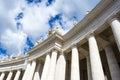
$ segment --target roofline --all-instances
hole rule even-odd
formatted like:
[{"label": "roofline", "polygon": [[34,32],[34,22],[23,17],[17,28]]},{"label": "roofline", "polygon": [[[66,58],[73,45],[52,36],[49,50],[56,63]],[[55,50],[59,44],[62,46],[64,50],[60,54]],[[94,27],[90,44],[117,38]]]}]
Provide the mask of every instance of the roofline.
[{"label": "roofline", "polygon": [[63,38],[65,41],[72,37],[73,35],[77,34],[77,32],[81,30],[85,27],[99,15],[104,11],[102,10],[105,10],[108,6],[109,8],[109,5],[115,0],[102,0],[88,13],[90,14],[88,14],[78,23],[68,32],[63,36]]}]

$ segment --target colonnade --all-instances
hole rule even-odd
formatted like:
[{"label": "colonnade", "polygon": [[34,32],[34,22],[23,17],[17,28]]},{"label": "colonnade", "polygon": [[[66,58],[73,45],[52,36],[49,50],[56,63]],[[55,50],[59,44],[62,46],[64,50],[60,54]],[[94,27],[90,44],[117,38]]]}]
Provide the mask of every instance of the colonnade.
[{"label": "colonnade", "polygon": [[[39,72],[40,68],[41,65],[38,65],[36,64],[40,62],[36,62],[36,60],[29,62],[28,63],[23,75],[22,80],[65,80],[66,74],[66,60],[63,52],[58,55],[58,51],[53,49],[51,53],[47,53],[45,58],[44,65],[42,69],[42,71],[41,76]],[[87,57],[86,55],[87,64],[88,80],[105,80],[104,72],[101,60],[100,55],[98,48],[97,42],[95,37],[94,34],[90,34],[88,38],[89,55]],[[110,44],[108,45],[104,48],[106,55],[110,72],[110,73],[112,80],[120,80],[120,69],[116,59],[114,53]],[[79,56],[79,52],[76,44],[72,46],[71,47],[71,72],[70,79],[73,80],[80,80],[80,65],[81,65],[79,61],[80,61]],[[110,25],[112,29],[117,45],[120,52],[120,22],[118,18],[115,18],[110,21]],[[19,80],[21,74],[21,70],[17,70],[16,74],[15,75],[14,79],[11,79],[13,75],[13,72],[11,71],[9,72],[7,77],[6,80]],[[2,72],[0,76],[0,80],[4,80],[5,74],[5,72]]]},{"label": "colonnade", "polygon": [[[7,76],[6,80],[15,80],[19,80],[20,78],[21,70],[17,70],[15,75],[14,78],[14,79],[13,78],[13,71],[9,71]],[[0,78],[0,80],[5,80],[5,76],[7,72],[2,72]]]}]

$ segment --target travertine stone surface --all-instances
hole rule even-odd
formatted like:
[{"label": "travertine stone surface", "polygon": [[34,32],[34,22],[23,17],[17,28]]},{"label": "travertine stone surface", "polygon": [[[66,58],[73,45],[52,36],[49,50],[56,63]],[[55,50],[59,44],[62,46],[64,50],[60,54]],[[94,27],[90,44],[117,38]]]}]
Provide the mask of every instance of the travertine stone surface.
[{"label": "travertine stone surface", "polygon": [[31,66],[30,61],[27,65],[27,67],[23,75],[23,76],[22,80],[26,80],[28,75],[29,75],[29,71]]},{"label": "travertine stone surface", "polygon": [[50,54],[47,54],[46,57],[43,68],[41,76],[41,80],[46,80],[47,78],[49,68],[50,62]]},{"label": "travertine stone surface", "polygon": [[10,71],[6,80],[11,80],[13,73],[14,72]]},{"label": "travertine stone surface", "polygon": [[101,61],[100,56],[98,49],[97,43],[95,38],[94,35],[90,35],[89,39],[88,40],[89,44],[89,48],[90,62],[91,66],[92,78],[94,80],[105,80],[104,75],[104,74]]},{"label": "travertine stone surface", "polygon": [[56,63],[57,55],[57,51],[55,50],[53,50],[51,56],[51,58],[49,68],[47,78],[47,80],[54,80],[55,76],[55,71]]},{"label": "travertine stone surface", "polygon": [[38,64],[34,75],[34,79],[32,80],[40,80],[40,71],[39,73],[40,69],[40,65],[41,66],[39,62]]},{"label": "travertine stone surface", "polygon": [[113,51],[111,45],[109,45],[105,47],[105,50],[107,59],[110,72],[112,80],[120,80],[120,69],[116,59]]},{"label": "travertine stone surface", "polygon": [[36,66],[36,60],[33,60],[30,68],[29,73],[30,73],[27,78],[29,80],[33,80],[33,78]]},{"label": "travertine stone surface", "polygon": [[86,58],[87,64],[87,70],[88,80],[92,80],[91,69],[90,61],[90,57],[89,54]]},{"label": "travertine stone surface", "polygon": [[76,46],[73,46],[72,49],[71,63],[71,80],[80,80],[80,76],[79,67],[79,55],[78,50]]},{"label": "travertine stone surface", "polygon": [[5,76],[5,73],[3,71],[0,77],[0,80],[3,80]]},{"label": "travertine stone surface", "polygon": [[116,42],[118,46],[120,52],[120,20],[119,22],[118,18],[113,18],[110,24],[115,38]]},{"label": "travertine stone surface", "polygon": [[14,80],[19,80],[20,74],[21,74],[21,70],[17,70]]},{"label": "travertine stone surface", "polygon": [[64,55],[61,54],[58,59],[57,61],[55,75],[55,80],[65,80],[66,67],[66,61]]}]

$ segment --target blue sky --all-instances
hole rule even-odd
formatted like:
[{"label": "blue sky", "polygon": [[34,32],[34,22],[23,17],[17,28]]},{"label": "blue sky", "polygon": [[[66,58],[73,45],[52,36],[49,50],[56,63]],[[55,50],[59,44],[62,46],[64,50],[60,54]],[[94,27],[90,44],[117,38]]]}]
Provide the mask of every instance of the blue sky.
[{"label": "blue sky", "polygon": [[44,40],[48,37],[47,36],[48,31],[58,26],[59,26],[63,35],[70,30],[73,26],[73,22],[75,21],[79,22],[85,15],[87,10],[92,10],[95,6],[101,0],[0,0],[0,59],[4,58],[3,57],[3,56],[10,57],[10,55],[16,56],[19,55],[24,55],[26,52],[27,51],[32,48],[37,40],[41,38]]}]

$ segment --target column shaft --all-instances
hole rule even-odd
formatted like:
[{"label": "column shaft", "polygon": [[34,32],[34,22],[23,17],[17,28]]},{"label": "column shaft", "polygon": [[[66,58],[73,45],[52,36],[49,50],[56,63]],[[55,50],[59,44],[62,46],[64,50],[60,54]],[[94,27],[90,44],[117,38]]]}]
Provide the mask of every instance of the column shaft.
[{"label": "column shaft", "polygon": [[35,60],[33,61],[32,62],[30,70],[30,74],[27,76],[28,80],[32,80],[33,78],[36,66],[36,61]]},{"label": "column shaft", "polygon": [[112,49],[110,45],[109,45],[107,46],[106,46],[105,50],[107,59],[110,72],[112,80],[120,80],[120,69],[114,54]]},{"label": "column shaft", "polygon": [[114,18],[111,22],[110,24],[115,38],[117,45],[119,49],[120,52],[120,21],[116,18]]},{"label": "column shaft", "polygon": [[48,69],[49,71],[50,59],[50,55],[48,54],[47,53],[46,58],[44,64],[43,70],[41,76],[41,80],[46,80],[47,79]]},{"label": "column shaft", "polygon": [[76,46],[73,46],[72,49],[71,63],[71,80],[80,80],[80,76],[79,63],[79,55],[78,50]]},{"label": "column shaft", "polygon": [[40,80],[40,73],[39,75],[40,67],[42,65],[38,64],[37,67],[36,71],[34,75],[34,79],[32,80]]},{"label": "column shaft", "polygon": [[97,43],[95,37],[92,35],[91,34],[88,40],[89,44],[90,60],[91,65],[92,79],[95,80],[105,80],[104,75],[104,74],[101,61],[100,56],[98,49]]},{"label": "column shaft", "polygon": [[86,58],[87,64],[87,70],[88,80],[92,80],[91,69],[90,61],[89,54]]},{"label": "column shaft", "polygon": [[29,63],[28,62],[27,67],[24,73],[22,80],[27,80],[27,75],[29,75],[29,72],[31,64]]},{"label": "column shaft", "polygon": [[65,80],[65,76],[66,66],[66,61],[64,55],[60,55],[57,61],[55,75],[55,80]]},{"label": "column shaft", "polygon": [[19,79],[21,72],[20,70],[17,70],[14,80],[19,80]]},{"label": "column shaft", "polygon": [[55,50],[53,50],[52,53],[50,62],[49,71],[48,73],[47,80],[54,80],[55,76],[54,77],[55,73],[56,62],[57,56],[57,51]]},{"label": "column shaft", "polygon": [[44,62],[40,62],[40,67],[39,71],[40,77],[41,78],[42,73],[44,64],[42,63]]},{"label": "column shaft", "polygon": [[3,80],[5,76],[5,73],[3,71],[0,77],[0,80]]},{"label": "column shaft", "polygon": [[13,72],[11,71],[10,71],[6,80],[11,80]]}]

